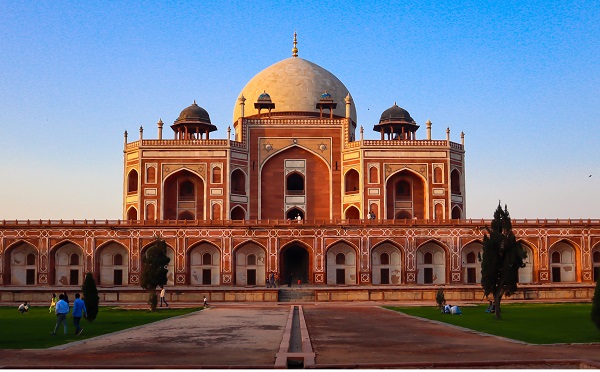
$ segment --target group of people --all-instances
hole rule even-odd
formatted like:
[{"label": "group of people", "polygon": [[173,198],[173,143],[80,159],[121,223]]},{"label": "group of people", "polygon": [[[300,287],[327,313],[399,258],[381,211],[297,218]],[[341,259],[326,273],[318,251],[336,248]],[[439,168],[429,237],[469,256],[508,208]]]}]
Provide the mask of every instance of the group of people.
[{"label": "group of people", "polygon": [[446,314],[461,315],[462,313],[459,307],[455,305],[454,306],[450,304],[445,304],[442,309],[442,313]]},{"label": "group of people", "polygon": [[274,272],[271,272],[268,276],[266,280],[266,287],[269,288],[275,288],[278,286],[280,278],[279,279],[279,274]]},{"label": "group of people", "polygon": [[[51,334],[56,336],[56,332],[62,323],[65,336],[68,332],[68,325],[66,320],[67,316],[71,311],[67,293],[64,292],[59,294],[58,301],[56,299],[56,294],[52,294],[51,304],[49,310],[50,314],[54,310],[56,317],[56,322],[55,327]],[[75,327],[75,335],[77,336],[82,334],[83,330],[80,326],[80,319],[87,316],[87,311],[84,300],[80,298],[80,293],[76,293],[72,312],[73,323]]]}]

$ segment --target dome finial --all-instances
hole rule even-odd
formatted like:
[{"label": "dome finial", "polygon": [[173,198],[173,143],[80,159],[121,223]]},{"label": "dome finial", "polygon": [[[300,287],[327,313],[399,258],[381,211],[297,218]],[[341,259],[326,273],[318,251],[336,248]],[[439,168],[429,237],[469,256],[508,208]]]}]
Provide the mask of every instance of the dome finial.
[{"label": "dome finial", "polygon": [[293,57],[297,57],[298,56],[297,41],[297,34],[295,30],[294,32],[294,40],[293,42],[294,46],[292,50],[292,55]]}]

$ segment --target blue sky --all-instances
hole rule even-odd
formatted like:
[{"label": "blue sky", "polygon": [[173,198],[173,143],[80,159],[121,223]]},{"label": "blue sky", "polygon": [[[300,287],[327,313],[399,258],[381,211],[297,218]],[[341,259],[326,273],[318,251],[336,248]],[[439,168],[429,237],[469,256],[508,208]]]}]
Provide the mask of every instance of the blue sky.
[{"label": "blue sky", "polygon": [[397,102],[422,126],[416,138],[425,138],[425,120],[433,121],[433,138],[444,139],[446,127],[451,128],[451,139],[459,143],[461,130],[466,136],[467,218],[491,218],[499,199],[507,204],[513,218],[600,218],[600,139],[600,4],[596,1],[481,1],[327,2],[319,1],[269,2],[123,2],[1,1],[0,6],[0,219],[121,219],[123,131],[127,130],[134,141],[142,124],[145,138],[156,138],[159,117],[169,126],[183,109],[195,100],[208,111],[219,131],[210,138],[225,138],[237,96],[247,81],[263,69],[291,55],[293,31],[297,29],[299,56],[332,71],[347,87],[355,100],[359,125],[364,126],[366,138],[379,138],[372,128],[383,111]]}]

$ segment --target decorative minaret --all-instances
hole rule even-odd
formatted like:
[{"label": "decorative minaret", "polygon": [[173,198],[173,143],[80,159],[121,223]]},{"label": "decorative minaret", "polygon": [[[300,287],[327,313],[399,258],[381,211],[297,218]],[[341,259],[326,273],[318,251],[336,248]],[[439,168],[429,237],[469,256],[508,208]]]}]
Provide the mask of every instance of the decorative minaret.
[{"label": "decorative minaret", "polygon": [[295,30],[294,32],[294,39],[293,44],[294,46],[292,50],[292,55],[293,57],[297,57],[298,56],[297,41],[297,34]]},{"label": "decorative minaret", "polygon": [[426,121],[427,135],[427,140],[431,140],[431,130],[432,122],[428,119],[427,123]]},{"label": "decorative minaret", "polygon": [[239,104],[241,107],[241,117],[244,118],[245,116],[245,102],[246,98],[242,95],[244,94],[240,94],[239,98],[238,99]]},{"label": "decorative minaret", "polygon": [[450,131],[449,127],[447,127],[446,134],[446,139],[449,143],[450,139]]},{"label": "decorative minaret", "polygon": [[124,152],[125,152],[127,145],[128,136],[128,132],[126,130],[124,133]]},{"label": "decorative minaret", "polygon": [[461,143],[464,149],[464,144],[465,144],[464,140],[464,136],[465,136],[464,132],[461,132]]},{"label": "decorative minaret", "polygon": [[143,138],[143,128],[144,127],[140,126],[139,131],[139,140],[141,141]]},{"label": "decorative minaret", "polygon": [[346,105],[346,118],[350,118],[351,116],[351,97],[349,91],[345,99]]},{"label": "decorative minaret", "polygon": [[158,131],[158,140],[162,140],[163,123],[161,119],[159,119],[158,123],[157,121]]},{"label": "decorative minaret", "polygon": [[364,129],[362,125],[361,124],[360,131],[360,141],[363,141],[364,139]]}]

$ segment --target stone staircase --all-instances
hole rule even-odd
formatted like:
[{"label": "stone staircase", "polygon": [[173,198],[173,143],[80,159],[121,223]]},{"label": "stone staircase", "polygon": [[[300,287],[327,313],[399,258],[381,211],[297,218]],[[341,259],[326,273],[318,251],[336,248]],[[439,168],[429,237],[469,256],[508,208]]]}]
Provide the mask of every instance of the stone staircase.
[{"label": "stone staircase", "polygon": [[294,288],[280,288],[278,292],[278,302],[315,302],[315,295],[314,290],[310,289]]}]

